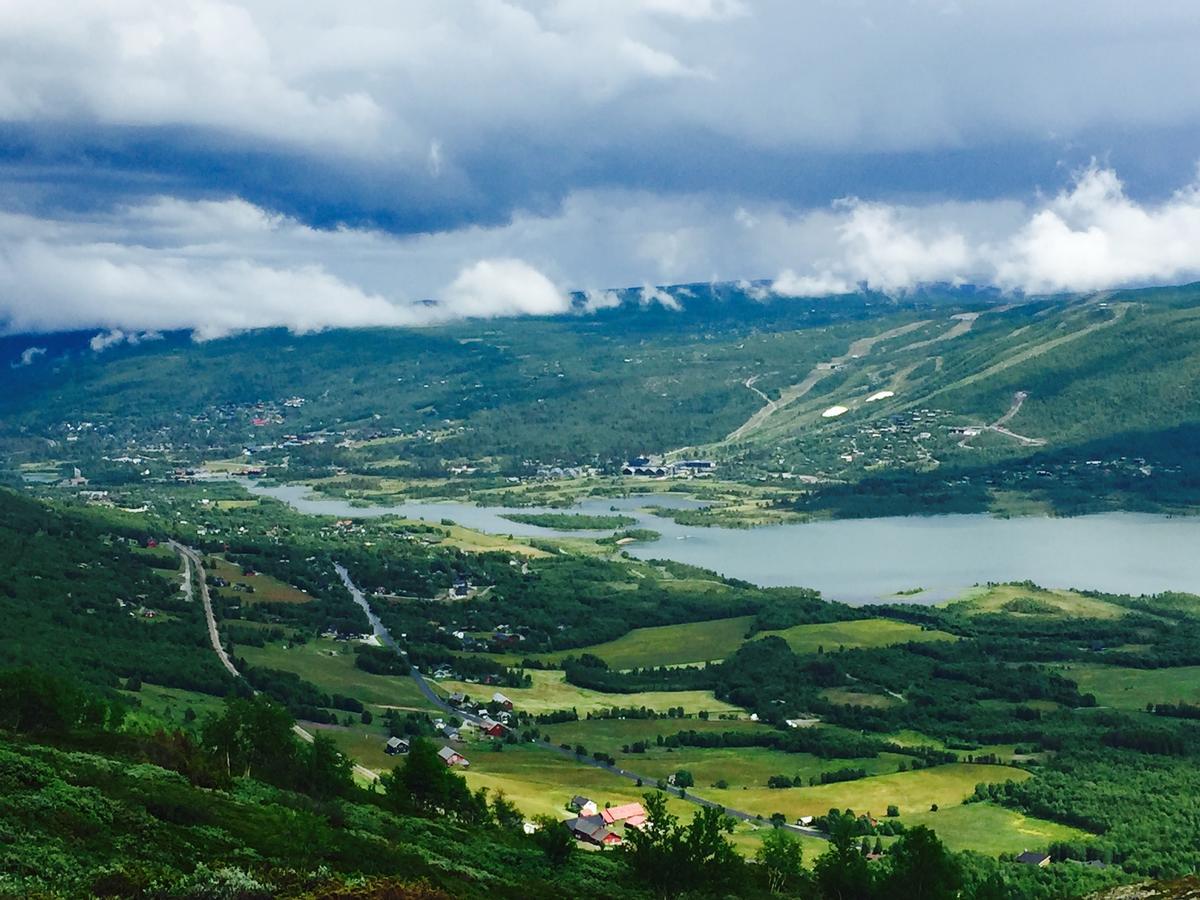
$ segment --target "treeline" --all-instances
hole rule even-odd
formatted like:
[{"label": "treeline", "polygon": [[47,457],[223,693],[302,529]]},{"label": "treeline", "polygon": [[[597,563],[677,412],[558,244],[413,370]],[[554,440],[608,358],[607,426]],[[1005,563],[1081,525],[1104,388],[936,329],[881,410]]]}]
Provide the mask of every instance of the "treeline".
[{"label": "treeline", "polygon": [[185,601],[177,581],[158,574],[148,555],[132,551],[130,541],[145,542],[145,533],[125,534],[110,521],[82,509],[68,515],[7,490],[0,489],[0,658],[9,666],[31,666],[112,687],[133,676],[157,684],[219,695],[229,691],[232,681],[208,648],[200,604]]}]

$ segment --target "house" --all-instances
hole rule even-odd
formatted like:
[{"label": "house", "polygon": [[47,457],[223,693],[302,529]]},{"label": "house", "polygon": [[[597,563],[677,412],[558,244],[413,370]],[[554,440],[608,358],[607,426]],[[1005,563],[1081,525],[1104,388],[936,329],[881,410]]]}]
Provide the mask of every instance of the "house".
[{"label": "house", "polygon": [[484,719],[480,726],[482,732],[489,737],[495,738],[499,738],[504,736],[506,729],[504,725],[498,722],[488,719]]},{"label": "house", "polygon": [[513,702],[503,694],[497,691],[492,696],[492,702],[496,703],[506,710],[513,710]]},{"label": "house", "polygon": [[442,748],[438,751],[438,755],[447,767],[460,766],[464,768],[469,766],[468,760],[460,754],[448,746]]},{"label": "house", "polygon": [[407,754],[409,751],[409,741],[393,736],[385,743],[385,752],[389,755]]},{"label": "house", "polygon": [[804,827],[809,827],[813,825],[814,820],[814,816],[810,815],[805,815],[797,818],[797,824]]},{"label": "house", "polygon": [[563,823],[576,839],[599,846],[615,846],[621,844],[621,838],[616,834],[607,828],[601,816],[594,815],[590,816],[581,816],[567,820]]},{"label": "house", "polygon": [[1050,861],[1050,857],[1048,854],[1031,851],[1024,851],[1014,859],[1017,863],[1040,867],[1045,867],[1049,865]]},{"label": "house", "polygon": [[601,814],[603,821],[607,824],[623,823],[628,826],[639,828],[647,822],[647,813],[640,803],[634,802],[604,809]]},{"label": "house", "polygon": [[576,795],[571,800],[569,804],[569,808],[574,811],[585,817],[590,816],[594,816],[598,814],[598,805],[593,801],[580,795]]},{"label": "house", "polygon": [[448,698],[448,703],[454,706],[460,706],[466,701],[466,695],[460,691],[454,691]]}]

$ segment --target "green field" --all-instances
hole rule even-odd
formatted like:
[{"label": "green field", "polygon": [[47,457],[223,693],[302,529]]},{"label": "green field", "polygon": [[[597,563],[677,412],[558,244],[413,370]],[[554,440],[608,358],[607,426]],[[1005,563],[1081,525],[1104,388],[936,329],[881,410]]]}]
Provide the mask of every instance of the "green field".
[{"label": "green field", "polygon": [[281,644],[271,644],[263,648],[239,645],[235,655],[246,659],[251,665],[293,672],[327,692],[353,697],[367,704],[405,709],[428,710],[431,706],[411,678],[404,676],[387,676],[370,674],[356,667],[352,643],[327,639],[316,639],[305,644],[288,648]]},{"label": "green field", "polygon": [[[484,786],[493,792],[501,790],[528,816],[544,814],[565,818],[571,814],[564,807],[573,795],[582,794],[596,801],[599,806],[642,800],[644,794],[653,789],[652,784],[639,789],[635,782],[595,767],[577,762],[572,758],[547,749],[529,746],[496,745],[491,743],[475,743],[457,749],[470,761],[469,767],[461,771],[473,790]],[[691,818],[696,807],[676,798],[669,800],[671,810],[686,820]],[[503,752],[494,752],[493,746],[504,746]]]},{"label": "green field", "polygon": [[[1027,771],[1011,767],[958,763],[921,770],[875,776],[853,781],[813,787],[776,790],[767,788],[743,790],[736,793],[737,801],[725,800],[730,805],[768,816],[778,810],[793,819],[803,815],[820,815],[835,807],[880,816],[893,804],[898,806],[902,817],[925,812],[935,803],[944,808],[958,805],[973,792],[976,784],[987,782],[1022,781],[1032,776]],[[723,796],[723,792],[697,789],[697,794],[716,800]]]},{"label": "green field", "polygon": [[[301,603],[309,602],[311,598],[307,593],[266,574],[243,575],[241,567],[231,563],[220,557],[211,556],[205,558],[205,566],[206,574],[221,577],[230,583],[228,588],[211,589],[222,596],[235,598],[241,603],[272,602]],[[245,590],[252,587],[252,592]]]},{"label": "green field", "polygon": [[718,661],[734,651],[744,642],[746,633],[753,617],[746,616],[691,623],[635,629],[612,641],[547,656],[548,661],[556,661],[564,656],[591,653],[605,660],[611,668],[620,669]]},{"label": "green field", "polygon": [[1067,590],[1051,590],[1014,584],[1002,584],[972,589],[965,597],[947,604],[949,609],[970,614],[989,613],[1004,613],[1017,616],[1068,617],[1107,619],[1118,618],[1128,612],[1124,607]]},{"label": "green field", "polygon": [[122,691],[123,696],[135,701],[140,705],[130,712],[125,721],[126,727],[134,728],[177,727],[190,727],[184,718],[188,709],[195,711],[197,724],[202,722],[205,716],[219,711],[223,706],[223,699],[212,695],[147,683],[143,683],[140,692]]},{"label": "green field", "polygon": [[1077,682],[1081,692],[1094,694],[1100,705],[1128,709],[1144,709],[1148,703],[1200,703],[1200,666],[1148,669],[1127,668],[1092,664],[1074,664],[1057,669],[1065,677]]},{"label": "green field", "polygon": [[303,727],[312,734],[324,734],[332,739],[341,751],[360,765],[374,772],[389,771],[402,761],[402,757],[388,755],[383,751],[388,735],[383,729],[381,720],[376,719],[376,724],[364,725],[357,721],[349,726],[302,722]]},{"label": "green field", "polygon": [[[534,714],[575,708],[582,717],[587,712],[615,707],[644,707],[664,711],[671,707],[682,707],[687,712],[709,711],[713,713],[736,712],[738,708],[719,700],[709,691],[652,692],[608,694],[568,684],[562,671],[532,671],[528,672],[534,682],[531,688],[505,688],[504,692],[518,710]],[[475,684],[444,679],[435,684],[446,695],[459,690],[469,695],[491,694],[491,689]]]},{"label": "green field", "polygon": [[623,745],[642,740],[653,742],[657,736],[672,734],[682,730],[692,730],[703,733],[720,733],[728,731],[768,731],[771,727],[745,718],[733,720],[712,718],[705,720],[694,716],[684,719],[583,719],[579,721],[540,726],[554,743],[583,744],[592,749],[617,753]]},{"label": "green field", "polygon": [[936,813],[926,812],[905,816],[903,820],[907,826],[925,825],[935,830],[943,842],[953,850],[971,850],[990,855],[1005,853],[1019,853],[1027,849],[1045,849],[1051,842],[1087,840],[1091,834],[1072,827],[1032,817],[988,803],[969,803],[941,809]]},{"label": "green field", "polygon": [[761,632],[762,636],[775,635],[783,638],[796,653],[832,652],[841,649],[880,647],[909,642],[956,640],[955,636],[943,631],[927,630],[913,624],[878,618],[838,622],[798,625],[782,630]]}]

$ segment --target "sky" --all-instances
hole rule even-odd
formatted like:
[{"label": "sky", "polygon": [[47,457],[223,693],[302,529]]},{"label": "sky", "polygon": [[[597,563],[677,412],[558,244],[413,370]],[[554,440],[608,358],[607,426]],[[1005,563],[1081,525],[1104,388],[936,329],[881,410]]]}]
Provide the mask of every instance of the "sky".
[{"label": "sky", "polygon": [[825,297],[869,287],[898,294],[927,282],[977,282],[1016,292],[1086,291],[1200,279],[1200,6],[1192,0],[638,0],[411,0],[399,3],[298,4],[281,0],[43,0],[37,4],[0,3],[0,334],[98,329],[98,349],[131,335],[189,328],[200,340],[278,324],[299,331],[371,325],[413,326],[462,319],[566,312],[571,291],[587,292],[589,310],[611,304],[611,288],[642,287],[647,298],[672,299],[655,286],[714,280],[763,282],[763,298]]}]

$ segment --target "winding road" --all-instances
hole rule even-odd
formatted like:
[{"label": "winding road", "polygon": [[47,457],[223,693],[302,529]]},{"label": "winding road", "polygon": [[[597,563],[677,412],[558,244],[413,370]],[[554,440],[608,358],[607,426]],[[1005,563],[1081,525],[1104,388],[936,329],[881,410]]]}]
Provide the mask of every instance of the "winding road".
[{"label": "winding road", "polygon": [[[192,574],[194,568],[206,619],[210,641],[214,650],[225,669],[234,677],[240,680],[246,681],[233,663],[221,642],[201,557],[198,552],[171,539],[168,544],[183,558],[185,569],[185,592],[189,600],[193,599]],[[355,773],[368,781],[377,781],[379,774],[356,763],[352,765]],[[314,742],[314,735],[296,723],[292,730],[300,738],[309,743]],[[251,686],[252,692],[256,695],[260,692]]]},{"label": "winding road", "polygon": [[[350,578],[347,570],[340,564],[335,564],[335,570],[356,603],[366,614],[376,638],[407,661],[407,654],[395,641],[388,630],[375,614],[365,596]],[[644,786],[656,786],[658,779],[597,760],[576,755],[573,751],[543,740],[536,740],[533,744],[579,763],[603,770]],[[409,672],[419,690],[434,707],[448,714],[476,724],[483,722],[480,717],[451,705],[434,690],[417,667],[410,665]],[[736,809],[699,797],[673,786],[663,786],[663,791],[698,806],[722,809],[727,816],[743,821],[760,821],[759,815]],[[829,836],[816,829],[787,823],[781,826],[790,832],[827,840]]]}]

